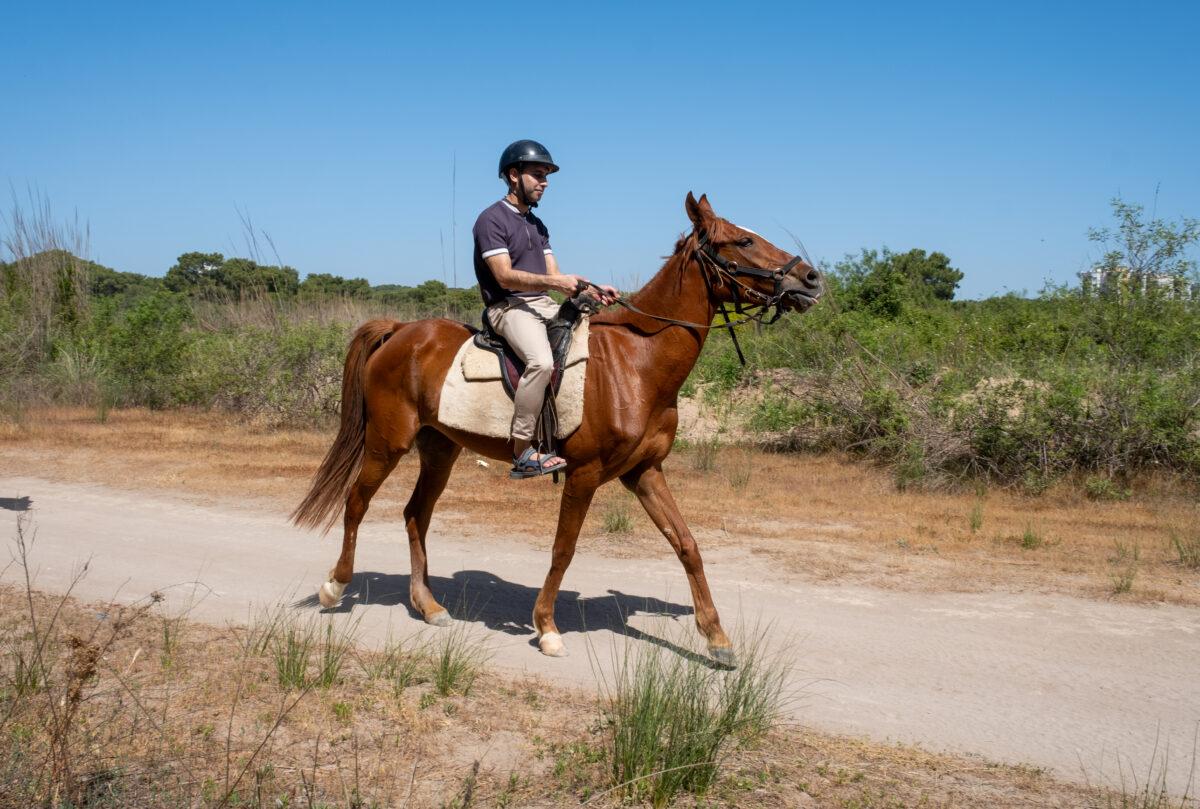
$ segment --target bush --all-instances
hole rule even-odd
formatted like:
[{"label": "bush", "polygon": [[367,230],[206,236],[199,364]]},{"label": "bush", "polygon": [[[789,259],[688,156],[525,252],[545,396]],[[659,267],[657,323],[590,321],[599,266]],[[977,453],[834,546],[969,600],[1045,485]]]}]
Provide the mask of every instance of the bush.
[{"label": "bush", "polygon": [[1200,301],[1153,296],[1115,298],[1051,288],[1033,300],[1011,296],[962,303],[911,296],[900,309],[882,314],[870,306],[839,310],[837,300],[823,302],[804,316],[785,319],[771,329],[741,334],[749,368],[741,370],[728,340],[709,339],[689,382],[716,398],[748,400],[744,424],[762,445],[778,450],[846,450],[894,467],[898,485],[935,485],[975,477],[1040,490],[1065,474],[1080,472],[1108,481],[1155,468],[1195,477],[1200,469],[1200,340]]},{"label": "bush", "polygon": [[194,336],[183,327],[191,321],[191,311],[181,297],[168,293],[156,293],[138,301],[113,328],[108,337],[109,355],[113,376],[123,399],[129,403],[159,408],[181,401],[180,378],[186,363],[186,352]]},{"label": "bush", "polygon": [[348,337],[346,326],[305,323],[296,325],[281,323],[273,329],[259,327],[233,328],[198,336],[189,346],[180,380],[180,397],[182,401],[204,407],[217,408],[277,424],[313,423],[336,415],[339,409],[342,368]]}]

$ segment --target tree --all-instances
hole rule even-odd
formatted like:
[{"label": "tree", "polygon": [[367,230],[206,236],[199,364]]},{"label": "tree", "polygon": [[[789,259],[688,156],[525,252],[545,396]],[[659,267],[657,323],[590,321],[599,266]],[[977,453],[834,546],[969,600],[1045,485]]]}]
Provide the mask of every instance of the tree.
[{"label": "tree", "polygon": [[297,270],[287,266],[261,265],[250,259],[236,257],[227,259],[220,253],[189,252],[180,256],[176,263],[164,276],[164,285],[170,290],[196,296],[232,295],[237,296],[256,291],[282,295],[294,295],[299,285]]},{"label": "tree", "polygon": [[371,288],[367,280],[360,278],[347,279],[336,275],[325,273],[311,273],[298,285],[301,296],[310,298],[330,296],[351,297],[366,297],[370,294]]},{"label": "tree", "polygon": [[1088,232],[1089,240],[1107,247],[1104,257],[1093,265],[1095,269],[1111,272],[1126,270],[1139,288],[1148,279],[1158,276],[1171,276],[1181,285],[1197,264],[1187,256],[1189,248],[1200,240],[1200,220],[1185,217],[1173,223],[1156,218],[1149,221],[1144,221],[1144,207],[1135,203],[1127,203],[1118,197],[1111,200],[1112,211],[1117,223],[1115,228],[1091,228]]},{"label": "tree", "polygon": [[258,291],[282,295],[294,295],[299,287],[298,272],[289,266],[261,265],[251,259],[239,258],[229,258],[221,268],[220,282],[225,292],[237,295]]},{"label": "tree", "polygon": [[118,271],[95,263],[90,263],[90,292],[93,296],[103,298],[119,297],[131,300],[153,292],[162,286],[162,280],[131,272]]},{"label": "tree", "polygon": [[907,301],[923,303],[933,300],[952,300],[963,273],[950,265],[950,258],[939,252],[928,253],[920,248],[903,253],[894,253],[885,247],[881,251],[863,249],[858,257],[848,255],[834,267],[836,278],[844,290],[844,302],[851,308],[866,310],[880,317],[893,318],[900,316]]},{"label": "tree", "polygon": [[902,254],[890,254],[885,248],[885,257],[891,261],[897,269],[913,283],[926,290],[935,298],[942,300],[952,300],[959,284],[964,276],[962,272],[950,265],[950,260],[946,255],[936,251],[927,255],[923,249],[914,249]]},{"label": "tree", "polygon": [[207,292],[221,286],[217,278],[222,270],[225,260],[221,253],[211,253],[189,252],[178,257],[177,263],[168,270],[163,279],[164,286],[171,291],[193,294]]}]

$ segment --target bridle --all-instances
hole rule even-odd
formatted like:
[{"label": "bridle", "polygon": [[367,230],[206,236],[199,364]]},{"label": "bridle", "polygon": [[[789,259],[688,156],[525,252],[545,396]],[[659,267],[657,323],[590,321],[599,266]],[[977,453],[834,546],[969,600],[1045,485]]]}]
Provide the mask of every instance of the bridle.
[{"label": "bridle", "polygon": [[[741,320],[731,320],[722,300],[717,309],[725,322],[721,324],[703,324],[679,320],[646,312],[622,297],[616,299],[615,303],[632,312],[669,324],[701,329],[727,329],[733,342],[740,362],[744,366],[746,362],[735,332],[735,327],[751,321],[770,326],[783,315],[783,300],[790,291],[784,291],[783,284],[789,272],[805,259],[797,255],[783,266],[773,269],[743,266],[720,255],[717,246],[710,241],[706,231],[698,229],[695,233],[695,254],[701,267],[709,297],[713,293],[714,279],[720,283],[728,283],[733,294],[735,313],[741,316]],[[768,295],[740,281],[739,276],[772,280],[772,293]],[[587,287],[600,288],[591,282],[583,281],[577,294]],[[767,320],[767,314],[774,307],[774,314]]]},{"label": "bridle", "polygon": [[[781,267],[773,269],[742,266],[721,256],[717,248],[710,240],[706,231],[700,229],[696,234],[696,254],[705,273],[705,280],[711,294],[714,277],[729,284],[733,295],[734,311],[745,319],[771,325],[784,314],[782,303],[786,293],[783,289],[784,281],[791,270],[804,260],[798,255]],[[739,276],[770,280],[774,290],[768,295],[738,280]],[[728,324],[729,320],[722,302],[719,309]],[[775,311],[769,320],[764,320],[767,313],[773,306]],[[747,295],[750,300],[743,300],[743,294]]]}]

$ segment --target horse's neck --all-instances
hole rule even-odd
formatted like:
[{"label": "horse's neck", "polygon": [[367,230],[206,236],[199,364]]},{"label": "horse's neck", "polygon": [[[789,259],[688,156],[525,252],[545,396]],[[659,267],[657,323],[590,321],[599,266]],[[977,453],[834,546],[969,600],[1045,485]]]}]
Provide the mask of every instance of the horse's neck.
[{"label": "horse's neck", "polygon": [[669,258],[657,274],[643,287],[631,296],[630,302],[644,311],[676,320],[706,324],[710,322],[715,310],[700,268],[696,264],[695,258],[684,249]]},{"label": "horse's neck", "polygon": [[[705,325],[711,323],[715,309],[701,271],[692,255],[684,249],[669,258],[660,271],[640,290],[630,298],[630,302],[642,311],[670,319]],[[677,326],[627,312],[630,320],[639,323],[649,344],[648,356],[656,368],[668,370],[661,379],[672,395],[677,392],[694,366],[710,330]]]}]

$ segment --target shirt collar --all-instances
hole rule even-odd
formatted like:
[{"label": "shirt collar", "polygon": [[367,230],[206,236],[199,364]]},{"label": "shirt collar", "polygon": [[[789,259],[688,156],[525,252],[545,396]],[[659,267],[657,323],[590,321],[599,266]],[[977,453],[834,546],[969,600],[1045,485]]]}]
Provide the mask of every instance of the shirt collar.
[{"label": "shirt collar", "polygon": [[525,214],[522,214],[519,209],[510,203],[504,197],[499,201],[508,209],[519,216],[525,216]]}]

